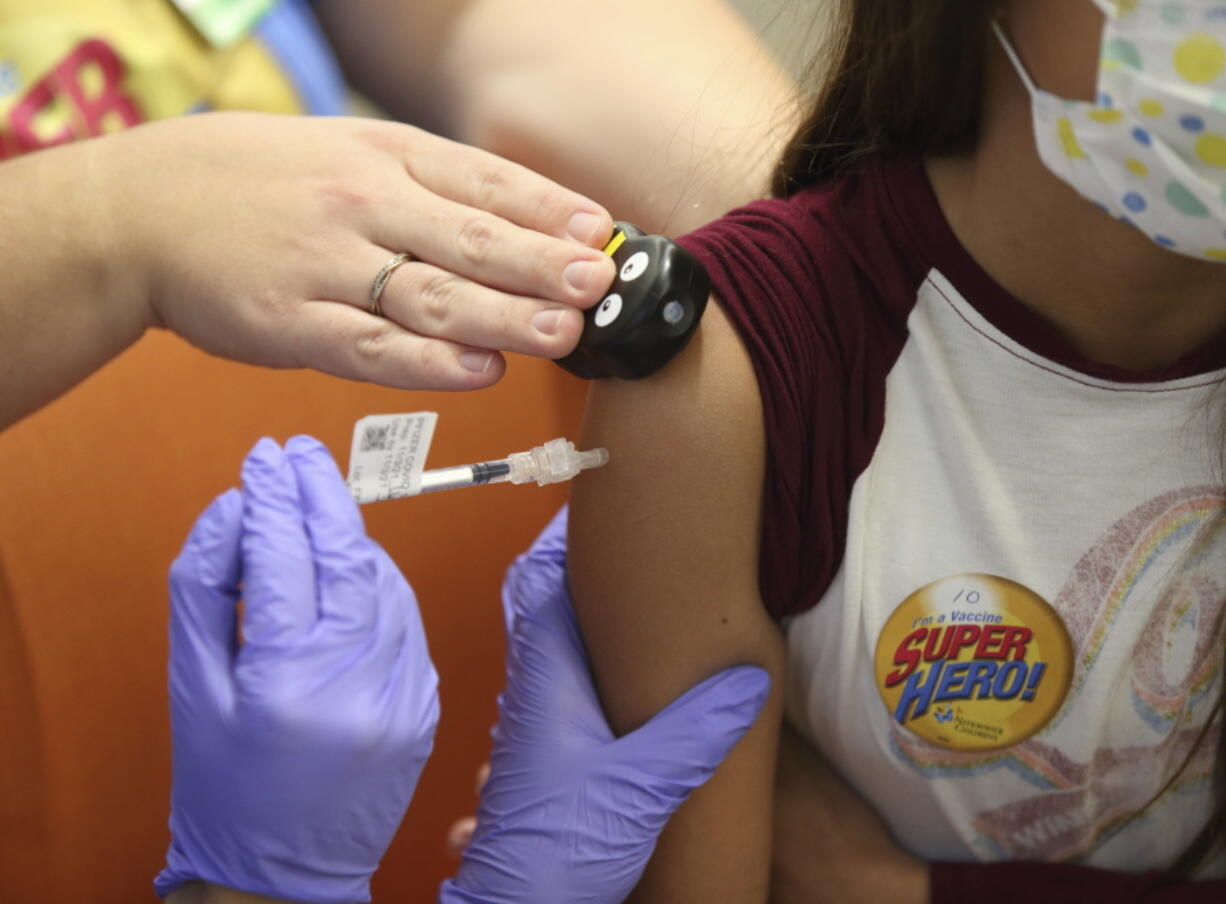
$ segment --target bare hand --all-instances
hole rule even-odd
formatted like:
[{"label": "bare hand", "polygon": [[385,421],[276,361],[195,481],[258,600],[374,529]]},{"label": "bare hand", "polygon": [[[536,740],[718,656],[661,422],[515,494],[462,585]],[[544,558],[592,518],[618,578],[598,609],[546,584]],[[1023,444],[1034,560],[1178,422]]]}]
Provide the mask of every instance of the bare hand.
[{"label": "bare hand", "polygon": [[[402,124],[370,120],[285,117],[262,114],[217,113],[151,124],[97,142],[91,178],[114,191],[111,213],[121,266],[135,270],[138,289],[148,297],[151,322],[171,329],[210,353],[259,365],[309,368],[400,388],[473,389],[496,383],[505,369],[500,349],[555,358],[573,349],[582,327],[580,310],[596,302],[614,276],[612,261],[598,250],[612,228],[604,209],[515,164]],[[382,317],[368,312],[371,284],[384,264],[402,250],[415,257],[394,272],[381,297]]]},{"label": "bare hand", "polygon": [[[448,852],[458,860],[471,840],[476,827],[476,816],[471,814],[455,820],[449,829],[446,841]],[[490,775],[490,767],[488,761],[479,767],[475,782],[474,791],[479,796]]]},{"label": "bare hand", "polygon": [[879,816],[839,777],[814,748],[785,724],[781,737],[777,777],[771,904],[876,904],[885,900],[897,904],[925,904],[928,900],[927,865],[904,852],[891,837]]}]

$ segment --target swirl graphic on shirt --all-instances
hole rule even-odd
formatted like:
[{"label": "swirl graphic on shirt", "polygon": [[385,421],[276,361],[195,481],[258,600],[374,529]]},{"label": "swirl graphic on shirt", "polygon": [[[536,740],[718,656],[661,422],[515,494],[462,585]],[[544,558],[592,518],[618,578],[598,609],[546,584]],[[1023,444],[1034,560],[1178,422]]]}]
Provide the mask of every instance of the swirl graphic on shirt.
[{"label": "swirl graphic on shirt", "polygon": [[[890,741],[895,754],[930,780],[973,778],[1004,770],[1032,787],[1034,792],[979,811],[972,819],[973,844],[993,856],[1012,859],[1071,860],[1088,855],[1134,821],[1141,810],[1149,816],[1180,793],[1207,788],[1216,751],[1216,727],[1210,729],[1206,743],[1196,744],[1218,693],[1223,664],[1222,635],[1226,593],[1226,532],[1221,487],[1196,487],[1161,495],[1126,514],[1077,562],[1053,604],[1071,637],[1076,667],[1060,712],[1041,730],[1020,744],[990,752],[944,749],[893,722]],[[1085,737],[1092,724],[1104,735],[1127,721],[1130,744],[1110,747],[1109,740],[1079,757],[1069,754],[1067,738]],[[1090,692],[1090,679],[1117,684],[1117,689],[1105,699]],[[1113,629],[1136,638],[1130,648],[1110,644]],[[1195,835],[1201,817],[1186,814],[1179,824]],[[1135,743],[1138,732],[1150,734],[1148,743]],[[1064,729],[1063,746],[1053,738]],[[1187,840],[1170,839],[1179,850]]]}]

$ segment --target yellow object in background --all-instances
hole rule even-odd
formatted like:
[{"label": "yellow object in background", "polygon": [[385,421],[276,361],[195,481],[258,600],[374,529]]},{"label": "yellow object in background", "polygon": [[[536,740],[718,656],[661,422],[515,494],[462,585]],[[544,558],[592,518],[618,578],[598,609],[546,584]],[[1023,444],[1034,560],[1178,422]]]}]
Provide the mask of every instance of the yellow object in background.
[{"label": "yellow object in background", "polygon": [[119,130],[142,122],[207,109],[240,109],[284,113],[305,112],[295,88],[269,51],[251,34],[225,50],[213,47],[168,0],[41,0],[37,5],[19,0],[0,0],[0,160],[66,142]]}]

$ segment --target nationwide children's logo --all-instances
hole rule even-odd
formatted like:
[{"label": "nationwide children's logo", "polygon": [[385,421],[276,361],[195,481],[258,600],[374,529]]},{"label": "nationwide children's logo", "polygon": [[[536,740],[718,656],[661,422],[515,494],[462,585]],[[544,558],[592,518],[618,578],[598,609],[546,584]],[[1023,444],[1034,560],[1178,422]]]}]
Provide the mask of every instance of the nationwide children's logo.
[{"label": "nationwide children's logo", "polygon": [[1056,611],[1036,593],[1013,581],[993,575],[961,574],[931,583],[907,597],[890,616],[879,637],[875,657],[876,680],[885,705],[895,721],[917,735],[944,748],[965,751],[989,751],[1015,745],[1044,727],[1062,705],[1071,684],[1073,655],[1069,634]]}]

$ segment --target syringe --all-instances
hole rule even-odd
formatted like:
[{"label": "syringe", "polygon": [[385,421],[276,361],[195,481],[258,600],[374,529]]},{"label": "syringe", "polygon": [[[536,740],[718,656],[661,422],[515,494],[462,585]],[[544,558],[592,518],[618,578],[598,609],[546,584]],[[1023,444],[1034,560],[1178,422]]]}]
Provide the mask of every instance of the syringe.
[{"label": "syringe", "polygon": [[609,456],[607,449],[599,448],[586,451],[577,451],[574,443],[563,438],[557,438],[526,452],[512,453],[507,458],[425,471],[421,474],[421,493],[504,482],[520,484],[534,481],[540,486],[570,480],[581,471],[602,466],[608,462]]}]

